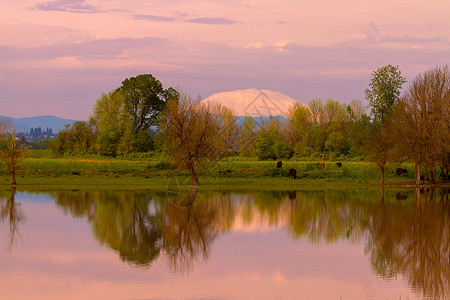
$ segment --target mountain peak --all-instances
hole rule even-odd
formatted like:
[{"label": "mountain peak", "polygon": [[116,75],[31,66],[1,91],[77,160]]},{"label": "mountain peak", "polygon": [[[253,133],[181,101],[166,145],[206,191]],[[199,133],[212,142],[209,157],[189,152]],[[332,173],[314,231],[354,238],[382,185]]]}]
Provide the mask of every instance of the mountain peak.
[{"label": "mountain peak", "polygon": [[236,116],[267,117],[284,116],[290,107],[295,104],[305,105],[280,92],[268,90],[247,89],[243,90],[239,90],[227,92],[216,93],[200,101],[203,103],[220,103],[231,109]]}]

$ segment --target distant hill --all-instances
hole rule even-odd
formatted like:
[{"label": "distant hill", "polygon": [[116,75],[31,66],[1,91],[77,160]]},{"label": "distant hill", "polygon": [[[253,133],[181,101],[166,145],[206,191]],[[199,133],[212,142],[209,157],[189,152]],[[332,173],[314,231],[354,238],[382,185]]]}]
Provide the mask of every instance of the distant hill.
[{"label": "distant hill", "polygon": [[41,127],[44,130],[48,128],[52,128],[53,132],[57,132],[65,128],[65,124],[71,124],[78,120],[67,119],[63,119],[58,117],[52,116],[41,116],[22,118],[13,118],[5,116],[0,115],[0,119],[5,119],[14,121],[15,127],[17,132],[25,132],[30,131],[32,127],[35,128]]}]

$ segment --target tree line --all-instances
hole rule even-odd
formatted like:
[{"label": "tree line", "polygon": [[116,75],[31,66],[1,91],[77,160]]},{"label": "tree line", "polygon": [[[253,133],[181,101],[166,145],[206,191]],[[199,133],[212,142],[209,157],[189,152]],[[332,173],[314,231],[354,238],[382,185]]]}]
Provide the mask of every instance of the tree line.
[{"label": "tree line", "polygon": [[26,140],[29,142],[37,142],[44,139],[52,139],[56,137],[56,133],[53,133],[53,132],[52,128],[47,128],[43,130],[41,127],[31,127],[30,131],[22,132],[18,131],[17,136],[19,138],[25,136]]},{"label": "tree line", "polygon": [[447,65],[433,68],[418,75],[402,93],[401,89],[406,82],[398,66],[386,65],[374,71],[371,76],[369,87],[365,92],[369,104],[366,108],[361,100],[353,100],[347,105],[331,99],[312,99],[307,106],[293,105],[282,119],[278,117],[263,121],[246,116],[238,122],[232,111],[221,104],[207,105],[193,99],[186,93],[170,87],[164,90],[161,82],[148,73],[124,80],[119,88],[104,94],[97,100],[88,121],[78,121],[60,131],[50,145],[55,156],[70,155],[97,154],[114,157],[134,152],[147,152],[152,151],[161,153],[181,169],[189,170],[193,184],[198,184],[197,170],[228,156],[256,157],[261,160],[318,158],[323,159],[352,159],[373,161],[381,172],[380,184],[384,184],[384,176],[387,162],[415,162],[415,183],[419,185],[422,168],[430,177],[430,181],[435,182],[436,167],[440,169],[441,179],[448,178],[450,155],[450,75]]}]

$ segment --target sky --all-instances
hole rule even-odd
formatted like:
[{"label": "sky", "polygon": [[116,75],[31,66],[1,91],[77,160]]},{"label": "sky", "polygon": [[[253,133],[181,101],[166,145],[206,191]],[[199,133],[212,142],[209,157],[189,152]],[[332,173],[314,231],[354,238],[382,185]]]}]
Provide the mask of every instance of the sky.
[{"label": "sky", "polygon": [[124,79],[142,74],[153,74],[166,88],[171,86],[183,89],[192,96],[205,98],[214,93],[252,88],[278,91],[306,104],[313,98],[332,99],[348,104],[352,99],[364,99],[364,91],[368,86],[372,72],[387,64],[397,65],[410,83],[418,74],[436,66],[450,63],[450,0],[381,0],[375,1],[337,0],[190,0],[1,0],[0,5],[0,114],[15,118],[48,115],[80,120],[88,119],[95,101],[104,93],[119,87]]}]

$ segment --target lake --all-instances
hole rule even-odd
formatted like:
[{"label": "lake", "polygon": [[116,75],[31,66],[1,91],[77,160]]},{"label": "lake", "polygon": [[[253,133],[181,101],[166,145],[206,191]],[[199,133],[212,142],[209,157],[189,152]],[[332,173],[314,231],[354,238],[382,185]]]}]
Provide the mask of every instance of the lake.
[{"label": "lake", "polygon": [[338,190],[257,191],[233,190],[211,191],[172,188],[164,190],[64,190],[30,191],[0,190],[0,299],[450,299],[450,204],[447,190],[412,191],[406,190],[372,190],[365,188]]}]

